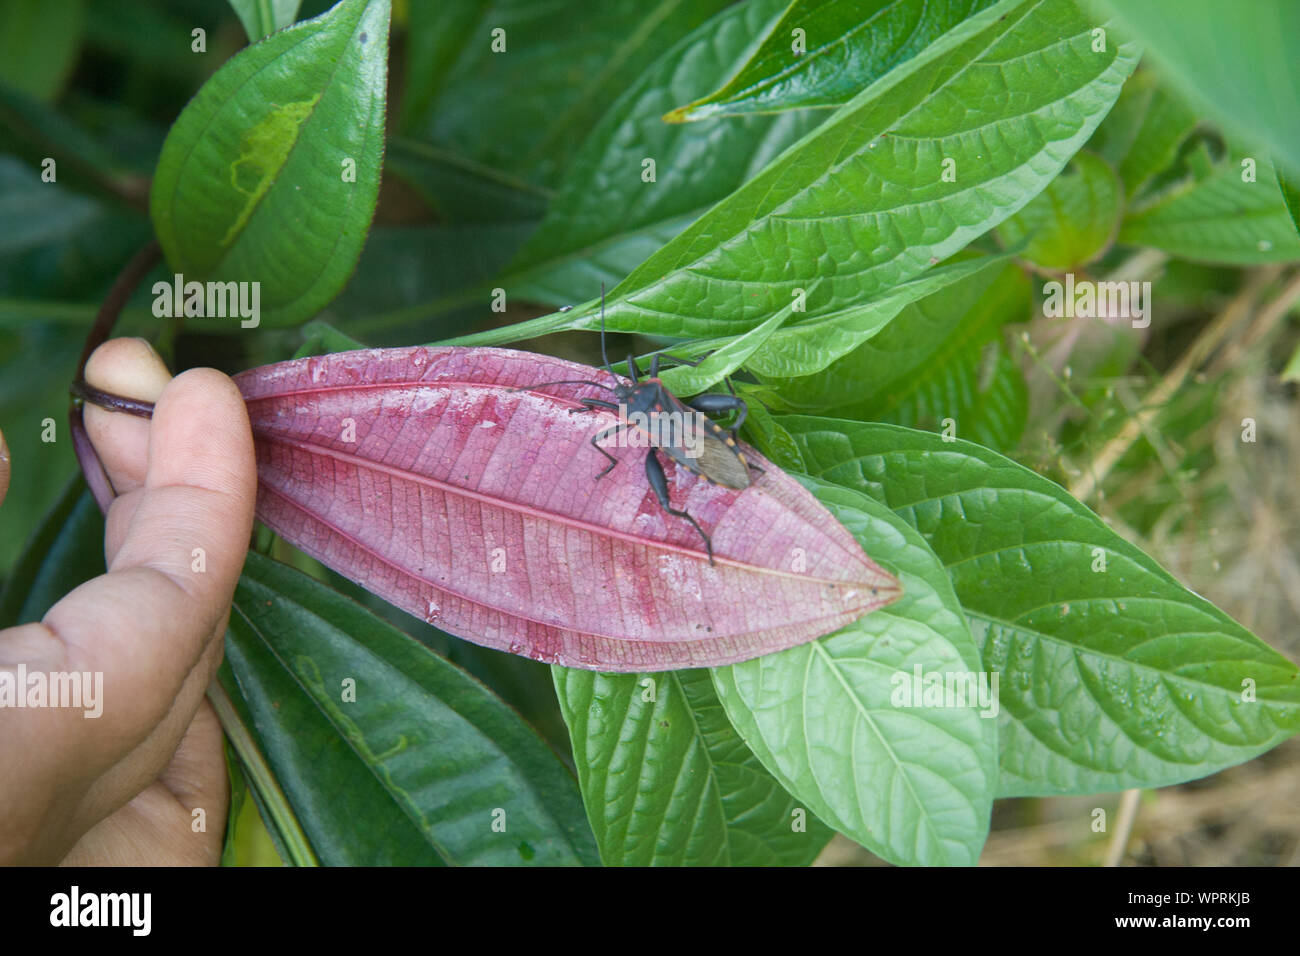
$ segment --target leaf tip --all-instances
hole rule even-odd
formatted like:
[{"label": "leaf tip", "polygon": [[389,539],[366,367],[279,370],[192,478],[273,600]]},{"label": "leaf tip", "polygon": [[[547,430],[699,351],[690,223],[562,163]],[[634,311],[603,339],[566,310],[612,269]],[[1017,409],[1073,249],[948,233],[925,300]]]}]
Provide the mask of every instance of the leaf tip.
[{"label": "leaf tip", "polygon": [[683,124],[694,120],[699,117],[693,116],[692,112],[695,104],[688,104],[669,111],[661,117],[662,121],[669,124]]}]

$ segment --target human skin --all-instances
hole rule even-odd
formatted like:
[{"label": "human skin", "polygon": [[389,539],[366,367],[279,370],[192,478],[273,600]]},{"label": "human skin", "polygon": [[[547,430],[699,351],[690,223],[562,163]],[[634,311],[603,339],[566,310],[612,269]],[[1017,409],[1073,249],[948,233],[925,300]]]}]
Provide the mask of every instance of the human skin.
[{"label": "human skin", "polygon": [[[0,708],[0,864],[157,865],[216,864],[219,860],[229,797],[220,723],[204,695],[220,663],[232,596],[251,534],[256,484],[253,444],[243,400],[231,379],[211,369],[194,369],[172,379],[160,359],[141,339],[116,339],[102,345],[87,363],[86,380],[100,389],[157,404],[152,420],[86,406],[85,426],[118,495],[107,514],[105,541],[107,573],[77,587],[52,607],[42,621],[0,631],[0,670],[25,663],[28,672],[103,672],[103,712],[88,719],[81,708]],[[196,571],[195,548],[203,548],[204,571]]]}]

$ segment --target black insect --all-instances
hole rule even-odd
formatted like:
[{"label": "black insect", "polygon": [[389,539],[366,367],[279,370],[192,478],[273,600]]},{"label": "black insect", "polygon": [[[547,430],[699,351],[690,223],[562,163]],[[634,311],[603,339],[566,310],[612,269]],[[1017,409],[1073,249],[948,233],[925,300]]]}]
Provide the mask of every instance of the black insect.
[{"label": "black insect", "polygon": [[[714,562],[711,538],[688,512],[671,506],[666,477],[658,455],[666,455],[680,466],[714,484],[741,490],[751,485],[750,469],[763,470],[749,462],[734,438],[749,411],[746,402],[734,394],[701,394],[684,403],[671,393],[658,376],[661,357],[692,367],[702,362],[655,354],[651,359],[649,378],[642,379],[634,357],[628,356],[629,382],[612,386],[586,380],[562,380],[529,386],[530,390],[558,384],[584,384],[612,392],[616,401],[588,398],[580,399],[586,410],[600,408],[622,413],[623,421],[592,436],[590,443],[610,461],[596,477],[601,479],[618,464],[618,460],[599,444],[603,439],[632,428],[645,434],[648,446],[645,462],[647,479],[661,507],[669,514],[687,520],[703,538],[711,566]],[[601,353],[605,369],[615,378],[605,349],[604,290],[602,286],[601,317]],[[736,412],[736,418],[730,429],[724,429],[707,416]]]}]

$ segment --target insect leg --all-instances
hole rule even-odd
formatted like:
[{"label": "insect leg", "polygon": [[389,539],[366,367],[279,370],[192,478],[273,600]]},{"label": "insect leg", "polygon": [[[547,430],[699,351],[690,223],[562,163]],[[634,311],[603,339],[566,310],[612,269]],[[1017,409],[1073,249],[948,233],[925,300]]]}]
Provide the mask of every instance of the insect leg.
[{"label": "insect leg", "polygon": [[591,410],[598,408],[617,411],[619,407],[618,404],[604,400],[589,398],[580,399],[583,408],[573,408],[569,410],[570,414]]},{"label": "insect leg", "polygon": [[597,443],[611,434],[616,434],[631,426],[624,424],[619,424],[605,429],[599,432],[590,439],[590,444],[608,458],[610,462],[596,477],[600,479],[610,472],[618,463],[618,459]]},{"label": "insect leg", "polygon": [[688,520],[704,541],[711,566],[715,565],[711,540],[691,515],[684,510],[673,508],[670,501],[665,473],[654,448],[648,450],[646,458],[646,473],[648,481],[660,505],[667,513]]},{"label": "insect leg", "polygon": [[737,432],[745,420],[748,412],[748,406],[746,401],[734,395],[726,395],[715,393],[697,395],[687,403],[690,407],[707,415],[712,416],[729,412],[736,412],[737,416],[736,420],[729,430],[734,438]]},{"label": "insect leg", "polygon": [[680,365],[694,368],[699,366],[708,356],[702,356],[696,359],[688,359],[663,353],[655,353],[651,358],[651,367],[650,374],[652,378],[658,377],[659,367],[661,360],[668,360]]}]

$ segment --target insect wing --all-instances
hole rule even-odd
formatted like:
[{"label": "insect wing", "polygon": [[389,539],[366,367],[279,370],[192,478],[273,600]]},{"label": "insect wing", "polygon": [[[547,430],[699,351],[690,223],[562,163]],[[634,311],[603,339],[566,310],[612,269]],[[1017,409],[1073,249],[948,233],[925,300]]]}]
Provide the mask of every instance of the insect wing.
[{"label": "insect wing", "polygon": [[751,480],[748,466],[734,444],[728,444],[731,440],[729,435],[709,421],[699,432],[697,442],[694,447],[688,446],[684,451],[687,456],[693,451],[698,452],[697,458],[688,458],[683,464],[719,485],[735,489],[742,489],[750,486]]}]

